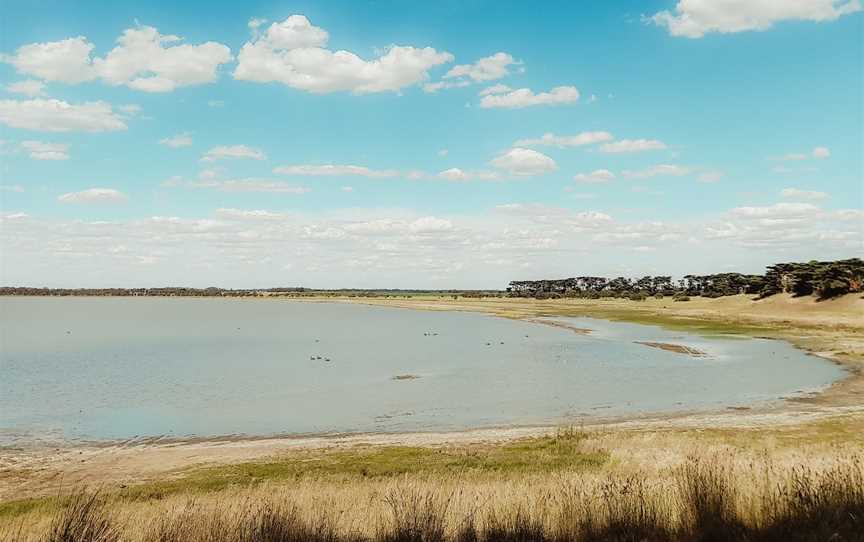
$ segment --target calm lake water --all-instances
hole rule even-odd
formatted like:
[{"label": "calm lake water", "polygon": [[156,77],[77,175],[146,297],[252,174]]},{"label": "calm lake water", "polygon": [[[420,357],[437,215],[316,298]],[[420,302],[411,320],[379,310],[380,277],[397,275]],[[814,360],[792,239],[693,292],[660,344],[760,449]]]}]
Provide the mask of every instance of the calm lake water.
[{"label": "calm lake water", "polygon": [[[801,352],[782,341],[708,338],[653,327],[580,318],[555,318],[594,331],[588,336],[549,326],[470,313],[421,311],[342,304],[306,303],[288,301],[163,298],[0,298],[0,443],[88,439],[122,439],[147,436],[210,436],[234,434],[261,435],[291,433],[445,430],[495,425],[563,423],[591,416],[713,408],[748,404],[821,388],[846,374],[836,365]],[[695,358],[638,344],[633,341],[656,341],[687,345],[709,353],[709,358]],[[396,375],[416,375],[417,379],[393,380]]]}]

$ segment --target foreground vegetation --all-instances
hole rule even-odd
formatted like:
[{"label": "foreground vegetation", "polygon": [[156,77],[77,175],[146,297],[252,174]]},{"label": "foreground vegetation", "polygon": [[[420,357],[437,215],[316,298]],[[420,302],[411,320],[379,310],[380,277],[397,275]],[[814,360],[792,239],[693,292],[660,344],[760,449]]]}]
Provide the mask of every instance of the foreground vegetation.
[{"label": "foreground vegetation", "polygon": [[396,477],[346,485],[296,482],[293,486],[261,485],[238,490],[223,490],[215,494],[179,494],[169,498],[129,500],[105,493],[78,491],[43,505],[46,509],[15,517],[6,514],[3,535],[10,542],[277,542],[310,541],[332,542],[605,541],[864,541],[864,465],[859,455],[835,460],[826,465],[802,464],[777,468],[768,459],[743,466],[720,456],[694,456],[655,479],[636,475],[566,471],[555,477],[516,479],[484,484],[465,484],[457,477]]}]

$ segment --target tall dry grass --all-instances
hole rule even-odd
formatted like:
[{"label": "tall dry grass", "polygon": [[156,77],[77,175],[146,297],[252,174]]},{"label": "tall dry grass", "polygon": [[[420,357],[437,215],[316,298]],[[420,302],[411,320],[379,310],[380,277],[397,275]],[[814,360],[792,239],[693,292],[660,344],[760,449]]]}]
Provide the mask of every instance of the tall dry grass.
[{"label": "tall dry grass", "polygon": [[316,495],[314,482],[297,494],[296,488],[261,487],[240,491],[223,491],[195,497],[178,496],[156,501],[127,502],[97,493],[79,492],[67,497],[44,526],[34,529],[20,523],[6,526],[3,539],[13,542],[482,542],[500,541],[525,542],[661,541],[708,542],[864,541],[864,469],[860,455],[837,460],[821,468],[810,466],[776,467],[767,460],[743,466],[719,455],[692,457],[660,478],[644,478],[634,474],[603,474],[528,478],[524,484],[510,479],[479,486],[458,478],[443,480],[406,477],[376,482],[349,481]]}]

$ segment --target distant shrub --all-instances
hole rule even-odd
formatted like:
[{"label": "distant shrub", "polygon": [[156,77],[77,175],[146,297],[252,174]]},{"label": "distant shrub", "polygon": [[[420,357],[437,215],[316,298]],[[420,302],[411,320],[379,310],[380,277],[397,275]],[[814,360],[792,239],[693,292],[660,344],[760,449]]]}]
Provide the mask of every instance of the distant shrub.
[{"label": "distant shrub", "polygon": [[644,293],[638,292],[636,293],[632,293],[627,297],[632,301],[645,301],[647,297]]},{"label": "distant shrub", "polygon": [[676,295],[672,298],[674,302],[683,302],[690,301],[690,297],[686,295]]}]

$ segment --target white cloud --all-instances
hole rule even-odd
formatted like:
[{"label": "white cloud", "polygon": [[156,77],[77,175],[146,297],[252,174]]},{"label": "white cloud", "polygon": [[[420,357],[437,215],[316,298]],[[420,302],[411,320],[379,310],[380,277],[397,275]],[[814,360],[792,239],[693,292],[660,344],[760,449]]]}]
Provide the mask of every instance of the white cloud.
[{"label": "white cloud", "polygon": [[469,180],[469,176],[466,172],[459,168],[450,168],[439,173],[438,176],[440,178],[451,181],[465,181]]},{"label": "white cloud", "polygon": [[559,136],[552,133],[547,133],[539,138],[517,140],[512,146],[520,147],[541,146],[554,146],[559,148],[581,146],[604,142],[614,140],[613,135],[608,132],[602,131],[595,131],[591,132],[584,132],[570,136]]},{"label": "white cloud", "polygon": [[445,79],[464,77],[476,82],[488,81],[502,78],[510,74],[508,67],[511,65],[519,64],[511,55],[503,52],[499,52],[491,56],[482,58],[472,64],[454,66],[442,77]]},{"label": "white cloud", "polygon": [[601,145],[600,151],[607,153],[623,153],[649,151],[666,149],[667,147],[663,142],[656,140],[641,139],[631,140],[625,139]]},{"label": "white cloud", "polygon": [[465,87],[469,86],[471,82],[467,80],[458,80],[456,81],[440,81],[432,83],[427,83],[423,85],[423,90],[428,93],[434,93],[440,90]]},{"label": "white cloud", "polygon": [[349,193],[354,191],[354,188],[351,186],[343,186],[339,189],[343,192]]},{"label": "white cloud", "polygon": [[5,56],[3,60],[13,65],[19,72],[37,77],[47,81],[57,81],[67,83],[78,83],[99,78],[110,85],[123,85],[146,92],[167,92],[179,87],[209,83],[216,80],[218,67],[231,60],[230,48],[215,42],[209,42],[198,45],[181,44],[182,38],[172,35],[161,35],[156,28],[146,26],[126,29],[117,40],[117,46],[104,57],[90,58],[94,45],[82,36],[54,42],[28,44],[17,49],[14,55]]},{"label": "white cloud", "polygon": [[625,178],[632,179],[643,179],[657,177],[664,177],[673,176],[678,177],[687,175],[691,173],[691,169],[679,165],[669,164],[660,164],[640,170],[626,170],[621,173]]},{"label": "white cloud", "polygon": [[22,186],[18,185],[7,185],[3,184],[1,185],[0,186],[0,191],[5,191],[10,192],[21,193],[25,192],[25,190]]},{"label": "white cloud", "polygon": [[393,45],[387,48],[382,55],[370,62],[346,50],[332,51],[325,48],[329,37],[326,31],[311,24],[305,16],[293,15],[281,22],[272,24],[265,32],[243,45],[238,57],[238,65],[234,72],[235,79],[259,82],[279,82],[290,87],[315,93],[326,93],[340,91],[348,91],[359,94],[400,90],[428,79],[428,70],[438,65],[453,61],[451,53],[437,51],[431,47],[419,48]]},{"label": "white cloud", "polygon": [[348,165],[287,165],[276,167],[274,173],[290,175],[305,176],[358,176],[370,178],[392,178],[400,175],[399,171],[391,170],[373,170],[364,166]]},{"label": "white cloud", "polygon": [[134,116],[140,114],[142,110],[141,106],[136,104],[128,104],[124,105],[121,105],[117,107],[118,110],[128,116]]},{"label": "white cloud", "polygon": [[62,203],[121,203],[125,202],[129,199],[125,194],[117,190],[108,188],[92,188],[81,191],[63,194],[56,199]]},{"label": "white cloud", "polygon": [[178,148],[182,147],[191,146],[193,142],[191,135],[188,133],[182,133],[171,137],[165,138],[159,141],[159,144],[174,148]]},{"label": "white cloud", "polygon": [[95,75],[90,54],[95,45],[88,42],[86,38],[81,36],[54,42],[36,43],[20,46],[13,55],[2,56],[3,61],[13,65],[19,73],[27,74],[48,81],[55,81],[74,84],[93,79]]},{"label": "white cloud", "polygon": [[68,150],[70,145],[59,143],[49,143],[38,141],[29,140],[21,142],[21,147],[27,152],[31,158],[39,160],[65,160],[69,158]]},{"label": "white cloud", "polygon": [[673,13],[669,11],[660,11],[648,19],[655,24],[667,28],[671,35],[692,38],[700,38],[710,32],[727,33],[768,30],[777,22],[796,20],[820,22],[837,20],[841,16],[860,11],[862,6],[858,0],[679,0]]},{"label": "white cloud", "polygon": [[583,183],[605,183],[614,180],[615,176],[612,172],[606,169],[599,169],[588,173],[581,173],[574,176],[573,178],[576,182]]},{"label": "white cloud", "polygon": [[795,188],[786,188],[781,191],[781,196],[785,198],[796,199],[801,199],[818,200],[827,198],[829,196],[826,192],[806,190]]},{"label": "white cloud", "polygon": [[830,150],[826,147],[815,147],[811,153],[814,158],[821,159],[828,158],[830,155]]},{"label": "white cloud", "polygon": [[579,90],[573,86],[560,86],[552,89],[548,92],[540,92],[535,94],[531,89],[526,88],[485,95],[481,98],[480,104],[481,108],[521,108],[540,105],[556,105],[574,103],[579,99]]},{"label": "white cloud", "polygon": [[484,89],[479,92],[479,96],[485,96],[493,94],[500,94],[508,92],[512,90],[509,86],[499,83],[500,84],[493,85]]},{"label": "white cloud", "polygon": [[468,171],[457,168],[454,167],[440,172],[437,174],[437,178],[449,181],[454,181],[489,180],[497,180],[501,177],[495,172],[489,171]]},{"label": "white cloud", "polygon": [[215,213],[217,217],[221,219],[232,220],[268,221],[277,221],[286,219],[287,215],[279,213],[275,213],[264,210],[245,210],[230,208],[218,208]]},{"label": "white cloud", "polygon": [[45,96],[44,88],[45,86],[43,82],[36,80],[30,79],[9,84],[4,87],[9,92],[26,95],[26,96],[30,97]]},{"label": "white cloud", "polygon": [[220,146],[214,147],[207,151],[202,157],[202,161],[211,161],[228,158],[233,159],[249,159],[262,160],[266,158],[263,152],[257,149],[252,148],[245,145],[234,145],[230,146]]},{"label": "white cloud", "polygon": [[34,99],[25,101],[9,100],[0,100],[0,123],[16,128],[48,132],[69,132],[73,131],[94,132],[125,130],[127,127],[124,121],[114,113],[110,104],[103,102],[89,102],[77,105],[54,99]]},{"label": "white cloud", "polygon": [[510,74],[509,66],[522,64],[508,54],[501,51],[491,56],[482,58],[472,64],[457,65],[452,68],[443,76],[442,81],[425,84],[423,88],[427,92],[436,92],[441,89],[464,87],[479,82],[489,81],[502,78]]},{"label": "white cloud", "polygon": [[419,234],[443,232],[453,230],[453,223],[449,220],[432,216],[426,216],[417,219],[409,224],[408,228],[411,232]]},{"label": "white cloud", "polygon": [[823,146],[813,147],[810,153],[789,153],[779,157],[774,157],[769,159],[784,161],[803,161],[811,158],[818,159],[824,159],[830,157],[831,153],[829,148]]},{"label": "white cloud", "polygon": [[447,149],[440,149],[437,154],[441,157],[445,157],[449,154],[449,150]]},{"label": "white cloud", "polygon": [[495,167],[506,171],[512,175],[523,176],[530,176],[537,175],[557,170],[557,165],[553,159],[539,152],[529,149],[516,147],[505,152],[491,161],[491,164]]},{"label": "white cloud", "polygon": [[214,108],[224,107],[225,103],[223,100],[208,100],[207,105]]},{"label": "white cloud", "polygon": [[249,192],[272,193],[282,193],[299,195],[306,194],[312,190],[308,187],[293,185],[284,182],[267,180],[251,179],[241,179],[237,180],[203,180],[190,183],[189,186],[193,188],[211,188],[226,192]]},{"label": "white cloud", "polygon": [[753,206],[738,207],[731,210],[730,214],[738,217],[752,219],[791,219],[804,217],[818,214],[820,210],[817,206],[807,203],[777,203],[772,205],[759,207]]},{"label": "white cloud", "polygon": [[224,172],[224,168],[208,168],[201,170],[198,174],[198,178],[202,180],[207,180],[214,179],[220,176]]}]

